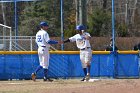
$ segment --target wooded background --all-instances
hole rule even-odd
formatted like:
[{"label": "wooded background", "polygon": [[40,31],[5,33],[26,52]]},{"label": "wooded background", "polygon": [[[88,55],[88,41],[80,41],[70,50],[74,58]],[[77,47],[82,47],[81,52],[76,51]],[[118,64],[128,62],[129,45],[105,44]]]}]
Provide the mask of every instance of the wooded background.
[{"label": "wooded background", "polygon": [[[48,33],[49,33],[51,37],[61,37],[60,8],[60,0],[38,0],[40,1],[28,2],[17,2],[17,6],[18,36],[35,36],[35,35],[38,30],[38,24],[42,21],[46,21],[48,22],[50,27]],[[115,2],[115,31],[116,31],[115,35],[117,38],[122,37],[130,38],[134,37],[133,40],[136,36],[138,38],[135,43],[135,39],[132,45],[136,44],[140,41],[139,36],[140,38],[140,0],[114,0]],[[86,0],[86,4],[87,12],[85,15],[87,16],[87,28],[88,26],[87,32],[89,32],[90,33],[92,37],[105,37],[107,41],[105,42],[108,42],[108,37],[109,39],[112,35],[112,20],[111,22],[112,14],[112,9],[111,11],[112,5],[111,7],[112,0]],[[63,0],[64,2],[63,8],[64,8],[63,12],[64,20],[64,37],[66,38],[76,34],[75,28],[76,24],[76,12],[77,12],[76,8],[77,2],[75,2],[79,0]],[[12,2],[8,3],[0,3],[1,5],[0,10],[0,23],[3,24],[7,25],[12,27],[12,33],[14,36],[14,27],[15,23],[14,14],[15,13],[14,8],[14,4],[15,3]],[[97,44],[98,46],[103,43],[99,43],[101,44]],[[122,42],[123,40],[119,41],[117,42]],[[131,44],[133,42],[127,42]],[[127,48],[125,49],[129,49],[131,48]],[[127,46],[128,45],[124,46],[127,47]]]},{"label": "wooded background", "polygon": [[[37,26],[41,20],[49,21],[48,22],[50,26],[50,31],[49,31],[51,36],[60,36],[60,0],[39,0],[41,1],[27,2],[17,2],[18,25],[19,33],[18,35],[22,35],[22,36],[26,35],[30,36],[28,35],[34,36],[37,30]],[[115,24],[116,36],[122,37],[135,36],[140,36],[140,0],[115,0]],[[88,30],[92,36],[110,36],[111,32],[111,1],[113,0],[86,0],[87,4],[86,3],[87,11],[87,23],[89,28]],[[64,14],[64,36],[71,36],[75,34],[75,31],[74,31],[76,23],[76,0],[64,0]],[[3,24],[10,26],[14,28],[14,4],[15,3],[12,2],[8,3],[1,3],[0,11],[0,23]]]}]

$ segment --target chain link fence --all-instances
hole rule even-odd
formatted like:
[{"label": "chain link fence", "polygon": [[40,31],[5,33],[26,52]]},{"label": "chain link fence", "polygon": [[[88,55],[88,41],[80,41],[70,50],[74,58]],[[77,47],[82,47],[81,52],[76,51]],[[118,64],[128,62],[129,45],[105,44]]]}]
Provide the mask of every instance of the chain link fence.
[{"label": "chain link fence", "polygon": [[[5,37],[1,36],[0,37],[0,43],[1,41],[0,46],[0,50],[3,51],[37,51],[38,46],[37,45],[35,41],[35,36],[15,36],[17,37],[13,36],[3,36]],[[60,50],[60,45],[52,45],[49,47],[51,48],[49,49],[53,51]]]},{"label": "chain link fence", "polygon": [[1,39],[0,42],[5,42],[0,44],[4,46],[0,49],[2,50],[7,51],[35,51],[37,48],[37,46],[35,42],[35,37],[26,36],[22,36],[18,37],[17,35],[17,37],[11,36],[13,37],[6,36],[4,37],[0,36],[0,38],[4,38],[5,39]]},{"label": "chain link fence", "polygon": [[[13,37],[5,36],[6,37],[0,36],[0,51],[37,51],[37,45],[35,41],[35,36],[16,36],[18,37],[11,36]],[[116,39],[116,43],[118,47],[119,50],[133,50],[134,46],[139,43],[140,37],[130,37],[132,38],[124,37],[117,37]],[[109,43],[110,38],[106,37],[92,37],[91,40],[91,45],[93,50],[96,51],[104,51],[109,44],[110,42]],[[71,51],[75,51],[79,50],[76,46],[75,42],[71,43],[68,43],[64,44],[64,50]],[[55,44],[57,45],[51,45],[50,50],[54,51],[59,50],[61,50],[61,45],[59,44]],[[59,40],[61,39],[57,37],[55,37],[52,39]],[[3,42],[5,43],[2,43]]]}]

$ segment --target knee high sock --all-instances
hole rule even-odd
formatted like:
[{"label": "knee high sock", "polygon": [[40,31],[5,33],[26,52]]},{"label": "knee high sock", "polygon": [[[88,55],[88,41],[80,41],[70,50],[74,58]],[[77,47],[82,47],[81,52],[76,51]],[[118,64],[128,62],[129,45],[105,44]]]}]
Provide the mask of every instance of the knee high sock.
[{"label": "knee high sock", "polygon": [[37,72],[43,68],[42,66],[38,66],[35,71],[35,74],[37,74]]},{"label": "knee high sock", "polygon": [[87,66],[87,73],[91,74],[90,73],[90,66],[91,65]]},{"label": "knee high sock", "polygon": [[47,78],[48,74],[47,76],[48,72],[48,69],[44,69],[44,76],[47,80],[48,76]]},{"label": "knee high sock", "polygon": [[83,68],[84,74],[86,77],[87,73],[87,68]]}]

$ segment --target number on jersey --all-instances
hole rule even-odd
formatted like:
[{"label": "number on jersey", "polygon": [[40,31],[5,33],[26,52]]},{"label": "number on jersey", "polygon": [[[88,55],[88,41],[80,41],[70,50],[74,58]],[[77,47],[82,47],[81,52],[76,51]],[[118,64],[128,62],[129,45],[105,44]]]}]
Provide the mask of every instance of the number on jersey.
[{"label": "number on jersey", "polygon": [[41,35],[38,35],[37,37],[37,41],[39,42],[43,42],[42,41]]}]

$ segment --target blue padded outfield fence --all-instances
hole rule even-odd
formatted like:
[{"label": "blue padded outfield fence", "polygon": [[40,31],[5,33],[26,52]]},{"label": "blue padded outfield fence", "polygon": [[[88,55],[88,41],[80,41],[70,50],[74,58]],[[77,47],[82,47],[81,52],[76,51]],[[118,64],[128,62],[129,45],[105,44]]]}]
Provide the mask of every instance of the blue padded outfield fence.
[{"label": "blue padded outfield fence", "polygon": [[[91,76],[94,77],[102,77],[121,78],[139,78],[140,74],[139,73],[139,52],[137,51],[119,51],[116,53],[115,54],[109,51],[93,51],[93,56],[91,66]],[[15,79],[29,79],[31,78],[31,74],[35,69],[38,66],[39,62],[38,58],[37,51],[0,51],[0,80]],[[50,57],[49,76],[54,78],[65,77],[65,78],[70,77],[82,77],[84,74],[82,70],[82,68],[79,56],[79,52],[77,51],[52,51]],[[37,78],[41,78],[43,76],[41,72],[39,72]]]}]

